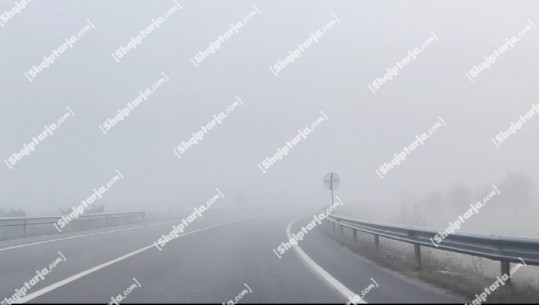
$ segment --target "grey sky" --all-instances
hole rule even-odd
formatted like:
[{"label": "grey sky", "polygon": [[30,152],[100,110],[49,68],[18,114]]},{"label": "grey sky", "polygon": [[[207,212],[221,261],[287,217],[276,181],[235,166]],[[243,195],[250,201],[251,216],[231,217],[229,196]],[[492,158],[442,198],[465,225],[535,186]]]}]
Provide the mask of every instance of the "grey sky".
[{"label": "grey sky", "polygon": [[[0,97],[3,109],[0,113],[0,158],[5,160],[70,108],[77,113],[11,170],[4,165],[0,171],[0,207],[25,209],[35,214],[75,206],[120,170],[125,177],[101,200],[110,209],[165,208],[169,205],[193,206],[208,200],[219,187],[232,205],[241,191],[251,205],[306,206],[317,208],[329,202],[329,195],[322,185],[322,175],[334,170],[342,177],[337,193],[347,205],[361,207],[361,203],[377,203],[373,208],[392,212],[403,198],[424,197],[434,189],[447,189],[458,180],[471,187],[489,185],[502,179],[508,170],[528,172],[537,183],[539,118],[534,118],[498,148],[489,140],[538,103],[539,29],[532,30],[471,83],[464,74],[532,21],[539,25],[539,2],[528,1],[259,1],[209,2],[178,0],[183,7],[117,64],[110,54],[175,4],[168,1],[35,1],[0,29]],[[232,103],[237,94],[245,103],[179,160],[171,150]],[[160,77],[162,71],[171,79],[105,136],[97,127]],[[373,171],[437,122],[438,115],[448,123],[382,180]],[[89,18],[96,26],[31,83],[22,74],[83,27]],[[322,110],[330,118],[263,175],[257,165],[320,116]],[[374,95],[366,86],[430,36],[432,30],[439,38]],[[197,68],[188,60],[252,10],[253,3],[262,11]],[[334,13],[341,21],[276,77],[268,68],[332,19]],[[11,9],[14,1],[1,0],[0,11]]]}]

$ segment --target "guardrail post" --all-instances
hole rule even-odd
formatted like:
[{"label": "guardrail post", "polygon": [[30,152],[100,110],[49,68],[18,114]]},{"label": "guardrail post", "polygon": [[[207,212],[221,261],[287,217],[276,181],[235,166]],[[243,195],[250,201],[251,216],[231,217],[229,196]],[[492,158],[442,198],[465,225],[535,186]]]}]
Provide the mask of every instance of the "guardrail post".
[{"label": "guardrail post", "polygon": [[418,244],[414,244],[414,252],[415,264],[417,269],[420,270],[422,269],[421,256],[420,245]]},{"label": "guardrail post", "polygon": [[[501,261],[501,275],[506,274],[509,276],[510,272],[509,270],[510,268],[510,262],[508,261]],[[510,276],[505,282],[506,284],[510,284]]]},{"label": "guardrail post", "polygon": [[[506,283],[512,286],[509,276],[515,266],[527,265],[525,261],[537,264],[537,260],[533,260],[539,255],[539,238],[520,238],[511,236],[464,233],[451,235],[451,244],[441,250],[456,253],[461,253],[477,257],[488,258],[499,261],[501,276]],[[328,227],[328,235],[338,240],[340,239],[337,235],[345,236],[344,232],[344,225],[352,230],[353,240],[359,245],[358,231],[374,237],[375,255],[383,254],[380,247],[380,237],[390,240],[407,243],[414,245],[414,257],[410,260],[417,270],[423,270],[421,254],[422,247],[438,247],[431,238],[432,246],[425,238],[433,233],[435,229],[412,226],[393,225],[351,218],[332,214],[327,220],[332,223],[333,231]],[[337,233],[336,225],[340,226],[340,234]],[[353,246],[357,249],[356,244],[349,244]]]},{"label": "guardrail post", "polygon": [[27,221],[26,219],[23,225],[24,237],[28,237],[27,226]]}]

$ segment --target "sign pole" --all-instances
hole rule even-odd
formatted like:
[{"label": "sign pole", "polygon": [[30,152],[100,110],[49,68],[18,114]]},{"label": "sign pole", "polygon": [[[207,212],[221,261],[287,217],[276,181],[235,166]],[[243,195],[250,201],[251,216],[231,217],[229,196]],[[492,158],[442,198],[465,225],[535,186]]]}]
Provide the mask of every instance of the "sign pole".
[{"label": "sign pole", "polygon": [[334,189],[336,189],[340,184],[340,179],[338,175],[335,173],[332,172],[328,173],[324,176],[323,181],[325,188],[331,191],[331,203],[330,208],[335,203],[334,196]]},{"label": "sign pole", "polygon": [[335,174],[331,173],[330,183],[331,195],[331,203],[330,208],[334,203],[333,187],[333,175]]}]

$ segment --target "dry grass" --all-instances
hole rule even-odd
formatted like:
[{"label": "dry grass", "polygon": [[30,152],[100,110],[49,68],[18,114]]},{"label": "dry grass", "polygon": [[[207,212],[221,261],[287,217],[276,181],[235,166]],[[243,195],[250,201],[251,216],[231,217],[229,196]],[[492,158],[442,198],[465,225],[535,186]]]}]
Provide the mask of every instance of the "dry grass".
[{"label": "dry grass", "polygon": [[[338,230],[335,234],[327,227],[323,227],[325,234],[337,241],[342,245],[354,252],[369,259],[379,265],[401,273],[405,275],[414,277],[448,290],[468,298],[470,302],[487,287],[491,285],[496,281],[496,277],[488,277],[481,274],[482,272],[480,264],[475,264],[470,268],[459,265],[457,261],[450,259],[442,260],[430,257],[422,257],[423,270],[417,271],[413,262],[413,251],[406,253],[392,249],[384,249],[383,244],[383,239],[381,239],[381,255],[376,252],[373,240],[361,239],[356,243],[351,236],[342,236]],[[501,286],[488,297],[487,303],[539,303],[539,287],[526,283],[518,283],[514,281],[509,285]]]}]

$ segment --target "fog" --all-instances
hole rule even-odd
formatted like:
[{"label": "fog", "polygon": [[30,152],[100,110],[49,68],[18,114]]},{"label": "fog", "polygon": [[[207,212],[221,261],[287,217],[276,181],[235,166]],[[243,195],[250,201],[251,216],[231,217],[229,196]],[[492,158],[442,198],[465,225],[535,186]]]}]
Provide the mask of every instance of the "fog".
[{"label": "fog", "polygon": [[[104,205],[105,211],[186,209],[205,203],[219,188],[225,196],[218,206],[271,206],[280,211],[315,210],[330,204],[330,194],[321,181],[326,172],[336,172],[342,181],[335,193],[345,204],[338,211],[358,218],[442,227],[462,213],[470,203],[480,200],[496,184],[502,195],[466,224],[463,230],[539,236],[536,227],[539,141],[539,117],[532,118],[498,147],[491,140],[539,103],[537,88],[539,77],[539,29],[533,29],[471,82],[465,74],[532,21],[539,26],[539,3],[528,1],[270,1],[203,2],[178,0],[182,7],[117,62],[111,54],[173,6],[174,1],[34,1],[0,28],[0,98],[3,110],[0,114],[0,154],[5,161],[70,109],[75,114],[10,169],[6,162],[0,171],[0,205],[4,210],[23,209],[29,215],[59,214],[59,209],[76,206],[119,172],[125,176],[94,204]],[[162,77],[162,72],[170,79],[128,115],[105,135],[98,127]],[[96,26],[31,81],[24,74],[86,25],[89,19]],[[374,172],[438,122],[441,117],[446,124],[382,178]],[[321,116],[321,110],[328,118],[264,173],[258,165]],[[244,103],[179,157],[172,151],[236,101],[236,95]],[[431,36],[433,32],[437,39],[374,93],[367,86]],[[276,76],[269,69],[337,16],[338,22]],[[255,8],[260,11],[196,67],[191,59]],[[0,1],[0,12],[14,7],[13,1]],[[451,192],[459,184],[464,190]]]}]

